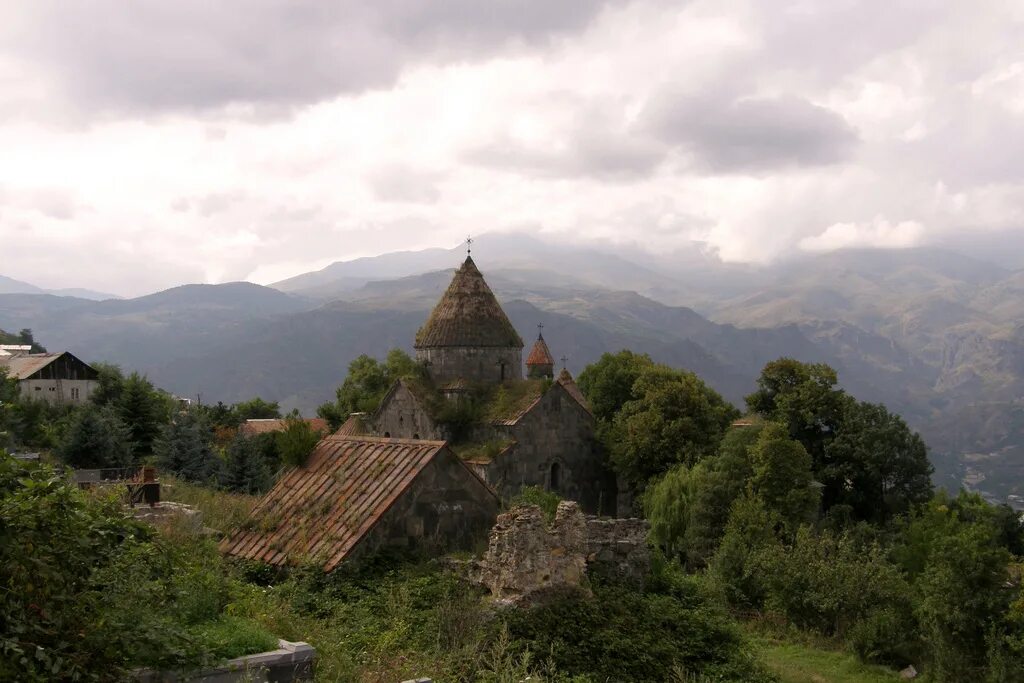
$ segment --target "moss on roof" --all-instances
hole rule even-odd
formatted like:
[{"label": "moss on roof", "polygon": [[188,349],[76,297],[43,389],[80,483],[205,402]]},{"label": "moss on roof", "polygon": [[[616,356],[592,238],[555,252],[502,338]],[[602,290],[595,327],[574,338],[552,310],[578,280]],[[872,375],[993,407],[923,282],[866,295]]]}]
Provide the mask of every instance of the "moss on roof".
[{"label": "moss on roof", "polygon": [[472,259],[468,257],[456,273],[448,288],[416,336],[415,348],[448,347],[502,347],[523,348],[523,341],[509,320]]},{"label": "moss on roof", "polygon": [[514,423],[538,399],[543,395],[552,384],[551,380],[513,380],[498,384],[488,383],[466,383],[458,400],[447,400],[440,389],[427,378],[403,378],[402,381],[433,421],[443,424],[457,422],[461,424],[502,423],[507,424]]}]

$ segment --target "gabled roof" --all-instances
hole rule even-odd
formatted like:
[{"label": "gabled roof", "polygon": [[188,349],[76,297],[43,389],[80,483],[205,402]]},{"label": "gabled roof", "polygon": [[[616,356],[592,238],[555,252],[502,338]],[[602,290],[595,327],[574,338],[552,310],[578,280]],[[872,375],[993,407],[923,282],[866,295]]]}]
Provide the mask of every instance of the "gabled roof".
[{"label": "gabled roof", "polygon": [[[283,418],[272,418],[268,419],[250,419],[240,425],[238,430],[243,434],[249,436],[260,434],[275,432],[284,431],[287,425],[287,419]],[[325,433],[330,429],[327,421],[321,418],[305,418],[304,421],[316,432]]]},{"label": "gabled roof", "polygon": [[13,355],[0,357],[0,367],[6,368],[9,377],[19,380],[27,379],[66,354],[80,363],[77,358],[66,352],[61,352]]},{"label": "gabled roof", "polygon": [[371,435],[371,431],[366,424],[365,417],[365,413],[352,413],[349,417],[334,434],[336,436],[364,436]]},{"label": "gabled roof", "polygon": [[504,347],[523,348],[523,341],[512,325],[472,259],[468,257],[456,273],[448,288],[416,336],[415,348],[450,347]]},{"label": "gabled roof", "polygon": [[537,339],[528,356],[526,362],[526,366],[545,365],[554,366],[554,360],[551,354],[550,350],[541,334],[539,334]]},{"label": "gabled roof", "polygon": [[[314,558],[327,572],[338,566],[406,491],[425,467],[447,449],[445,442],[331,435],[321,440],[304,466],[291,470],[262,498],[241,528],[220,543],[221,550],[236,557],[261,561],[275,565],[291,564],[303,558]],[[462,463],[469,477],[479,482],[479,478]]]},{"label": "gabled roof", "polygon": [[586,399],[571,375],[567,369],[563,367],[556,381],[560,385],[590,414],[591,410]]}]

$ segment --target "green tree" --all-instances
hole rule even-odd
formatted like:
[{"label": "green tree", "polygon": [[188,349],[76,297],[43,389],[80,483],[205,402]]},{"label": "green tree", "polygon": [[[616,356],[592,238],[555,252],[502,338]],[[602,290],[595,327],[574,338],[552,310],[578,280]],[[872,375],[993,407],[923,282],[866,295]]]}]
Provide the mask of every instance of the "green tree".
[{"label": "green tree", "polygon": [[759,608],[764,602],[766,591],[764,578],[756,563],[759,554],[780,543],[774,531],[778,523],[777,517],[768,511],[761,500],[747,491],[734,501],[722,540],[717,550],[709,563],[709,577],[727,603],[738,609]]},{"label": "green tree", "polygon": [[681,463],[673,467],[650,485],[643,498],[644,513],[650,524],[649,538],[670,558],[679,558],[685,560],[687,553],[686,537],[692,513],[693,499],[695,492],[694,480],[700,478],[695,472],[703,463],[696,465],[693,471]]},{"label": "green tree", "polygon": [[246,401],[234,404],[231,408],[234,418],[234,426],[250,419],[272,419],[281,418],[281,414],[278,402],[269,402],[257,397]]},{"label": "green tree", "polygon": [[761,552],[755,562],[766,592],[766,607],[784,615],[792,623],[803,629],[851,641],[863,659],[895,661],[913,651],[914,620],[912,615],[910,587],[896,566],[888,560],[883,549],[877,544],[864,545],[851,535],[815,532],[808,526],[799,528],[792,546],[773,545]]},{"label": "green tree", "polygon": [[220,484],[231,491],[249,494],[261,493],[269,489],[273,482],[272,464],[277,460],[277,452],[274,438],[264,438],[272,435],[267,434],[251,436],[237,434],[226,450],[224,466],[220,474]]},{"label": "green tree", "polygon": [[283,464],[295,466],[302,466],[306,461],[320,440],[321,434],[313,429],[308,421],[290,416],[285,421],[285,428],[274,435],[278,454]]},{"label": "green tree", "polygon": [[637,490],[643,490],[651,478],[659,475],[678,463],[692,465],[715,453],[727,427],[738,416],[738,412],[694,374],[662,366],[655,366],[643,372],[633,384],[633,398],[623,404],[604,436],[605,442],[610,451],[613,465]]},{"label": "green tree", "polygon": [[750,450],[753,474],[750,483],[752,491],[762,500],[766,508],[779,517],[790,532],[794,532],[800,525],[814,520],[819,504],[819,489],[813,485],[811,458],[801,443],[789,438],[786,428],[782,425],[768,424],[761,432],[756,443]]},{"label": "green tree", "polygon": [[13,430],[15,415],[15,403],[19,397],[19,387],[17,381],[9,376],[6,368],[0,366],[0,448],[8,447],[13,440]]},{"label": "green tree", "polygon": [[127,467],[132,464],[134,457],[134,444],[131,439],[131,433],[112,406],[100,407],[86,405],[77,409],[73,414],[64,439],[57,449],[57,455],[62,462],[75,469]]},{"label": "green tree", "polygon": [[138,373],[134,372],[123,382],[117,402],[118,412],[122,420],[128,427],[139,456],[146,456],[153,453],[154,443],[160,433],[161,428],[170,418],[171,406],[166,397],[157,391],[150,381]]},{"label": "green tree", "polygon": [[597,420],[610,421],[626,402],[634,398],[633,387],[640,375],[653,368],[655,364],[647,354],[637,354],[626,349],[616,353],[604,353],[597,362],[587,366],[577,378],[577,385],[586,397]]},{"label": "green tree", "polygon": [[349,363],[348,374],[343,383],[336,391],[336,400],[321,405],[316,413],[328,422],[332,430],[336,430],[352,412],[371,412],[375,410],[387,391],[398,378],[421,377],[423,373],[421,365],[400,349],[393,349],[388,352],[384,363],[364,353]]},{"label": "green tree", "polygon": [[745,399],[750,410],[770,420],[785,425],[791,437],[801,442],[812,457],[816,470],[824,461],[825,444],[832,439],[838,431],[846,404],[849,399],[845,392],[837,387],[837,375],[834,369],[825,364],[807,364],[787,357],[767,363],[757,381],[758,389]]},{"label": "green tree", "polygon": [[934,493],[930,477],[933,469],[928,460],[925,444],[918,434],[911,431],[899,416],[891,414],[883,405],[849,401],[845,407],[840,428],[835,438],[826,444],[824,462],[817,474],[828,490],[834,493],[832,504],[845,504],[851,507],[856,518],[883,524],[895,515],[907,512],[911,507],[928,501]]},{"label": "green tree", "polygon": [[704,567],[717,548],[725,529],[733,503],[746,488],[753,473],[749,450],[757,440],[763,425],[756,424],[752,426],[731,428],[727,431],[716,456],[701,462],[694,468],[693,497],[686,532],[687,565],[693,569]]},{"label": "green tree", "polygon": [[220,477],[222,463],[212,447],[213,436],[212,431],[200,411],[192,409],[177,415],[174,420],[163,427],[155,444],[155,452],[159,467],[189,481],[204,483],[216,482]]},{"label": "green tree", "polygon": [[95,363],[91,365],[98,375],[96,387],[90,396],[90,401],[97,405],[101,406],[119,403],[125,380],[123,373],[119,366],[106,363]]}]

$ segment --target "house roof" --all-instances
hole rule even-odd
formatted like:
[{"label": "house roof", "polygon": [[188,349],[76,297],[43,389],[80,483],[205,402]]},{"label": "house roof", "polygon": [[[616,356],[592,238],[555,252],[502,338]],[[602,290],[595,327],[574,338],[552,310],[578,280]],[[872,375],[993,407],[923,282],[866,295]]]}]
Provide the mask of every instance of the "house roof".
[{"label": "house roof", "polygon": [[529,354],[526,361],[526,366],[543,365],[554,366],[554,360],[550,351],[541,333],[538,337]]},{"label": "house roof", "polygon": [[334,434],[336,436],[363,436],[370,435],[371,431],[366,424],[365,417],[365,413],[352,413],[349,417]]},{"label": "house roof", "polygon": [[591,412],[588,402],[575,382],[570,372],[564,367],[560,373],[556,381],[560,385],[589,413]]},{"label": "house roof", "polygon": [[[257,504],[246,523],[220,544],[221,550],[236,557],[261,561],[275,565],[294,563],[302,558],[315,558],[329,572],[345,559],[399,498],[405,493],[424,468],[447,449],[445,442],[331,435],[321,440],[305,464],[288,472]],[[467,466],[468,475],[479,480]]]},{"label": "house roof", "polygon": [[[239,432],[247,436],[252,436],[260,434],[283,431],[287,425],[287,418],[271,418],[269,419],[250,419],[243,423],[239,427]],[[326,420],[319,418],[305,418],[303,419],[315,432],[325,433],[329,430],[329,426]]]},{"label": "house roof", "polygon": [[448,288],[416,336],[415,348],[450,347],[502,347],[523,348],[523,341],[509,320],[472,259],[468,257],[458,270]]},{"label": "house roof", "polygon": [[0,367],[6,368],[9,377],[19,380],[27,379],[54,361],[66,352],[48,353],[4,356],[0,358]]}]

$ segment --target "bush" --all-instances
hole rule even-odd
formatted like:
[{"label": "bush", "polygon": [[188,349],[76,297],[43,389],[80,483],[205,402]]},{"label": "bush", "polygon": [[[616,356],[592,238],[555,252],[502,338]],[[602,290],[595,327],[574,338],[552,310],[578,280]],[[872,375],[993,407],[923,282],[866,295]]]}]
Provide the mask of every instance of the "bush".
[{"label": "bush", "polygon": [[564,499],[555,492],[545,490],[538,486],[526,486],[521,489],[520,493],[513,498],[510,502],[510,506],[523,505],[535,505],[539,507],[543,513],[547,523],[551,524],[554,520],[558,504]]}]

